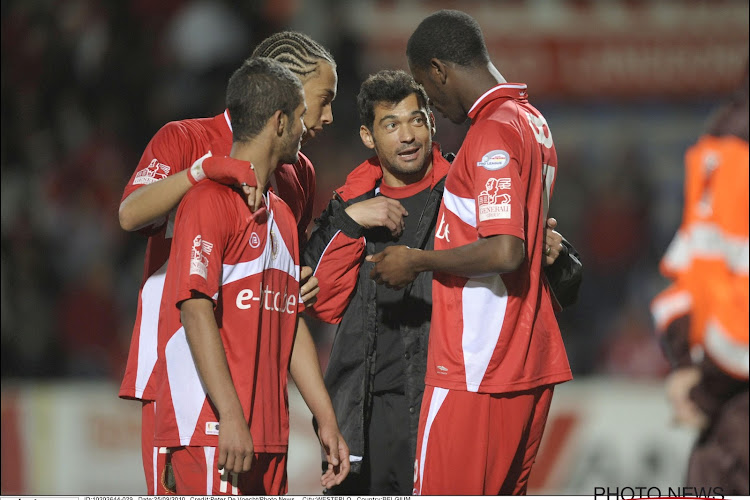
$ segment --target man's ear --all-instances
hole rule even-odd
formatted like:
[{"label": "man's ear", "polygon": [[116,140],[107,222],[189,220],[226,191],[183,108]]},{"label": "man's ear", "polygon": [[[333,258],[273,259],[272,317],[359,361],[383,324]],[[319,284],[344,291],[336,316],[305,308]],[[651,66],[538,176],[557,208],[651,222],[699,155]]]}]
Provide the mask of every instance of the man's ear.
[{"label": "man's ear", "polygon": [[447,77],[447,66],[440,60],[436,58],[432,58],[430,61],[430,71],[435,75],[436,81],[440,82],[441,84],[445,84]]},{"label": "man's ear", "polygon": [[434,115],[432,111],[428,109],[428,117],[430,125],[431,135],[434,136],[436,132],[436,124]]},{"label": "man's ear", "polygon": [[286,126],[287,126],[288,116],[280,110],[277,110],[272,117],[272,121],[274,129],[276,133],[279,137],[283,136]]},{"label": "man's ear", "polygon": [[371,149],[375,148],[374,140],[370,131],[365,125],[361,125],[360,130],[360,137],[363,143],[367,148]]}]

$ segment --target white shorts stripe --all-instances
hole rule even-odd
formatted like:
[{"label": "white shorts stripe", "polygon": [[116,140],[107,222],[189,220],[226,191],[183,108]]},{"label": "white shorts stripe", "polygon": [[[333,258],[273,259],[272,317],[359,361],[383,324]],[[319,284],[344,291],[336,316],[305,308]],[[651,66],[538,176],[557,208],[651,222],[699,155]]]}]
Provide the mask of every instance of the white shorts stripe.
[{"label": "white shorts stripe", "polygon": [[153,471],[153,489],[154,495],[157,495],[158,489],[159,479],[158,469],[157,471],[158,456],[160,448],[158,447],[153,447],[153,461],[152,465]]},{"label": "white shorts stripe", "polygon": [[420,489],[416,494],[421,495],[421,491],[424,479],[424,465],[431,427],[434,420],[449,391],[448,389],[434,387],[431,399],[429,409],[422,441],[419,469],[419,481]]},{"label": "white shorts stripe", "polygon": [[206,460],[206,495],[213,495],[213,469],[214,459],[216,448],[214,447],[203,447]]}]

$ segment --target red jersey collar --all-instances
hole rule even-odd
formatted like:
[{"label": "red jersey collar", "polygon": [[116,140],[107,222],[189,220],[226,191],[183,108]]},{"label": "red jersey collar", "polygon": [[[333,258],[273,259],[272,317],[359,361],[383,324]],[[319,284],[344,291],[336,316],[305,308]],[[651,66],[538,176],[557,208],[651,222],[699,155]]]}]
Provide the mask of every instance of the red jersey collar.
[{"label": "red jersey collar", "polygon": [[502,98],[523,99],[528,99],[527,85],[522,83],[502,83],[493,87],[480,96],[470,109],[467,114],[472,121],[482,108],[491,101]]},{"label": "red jersey collar", "polygon": [[[378,181],[382,179],[382,169],[378,157],[374,156],[361,164],[352,171],[347,177],[346,184],[335,191],[343,200],[347,201],[360,196],[372,190],[376,187]],[[431,173],[427,177],[431,177],[430,187],[433,187],[447,174],[450,164],[442,155],[439,143],[433,141],[432,156],[432,166]]]}]

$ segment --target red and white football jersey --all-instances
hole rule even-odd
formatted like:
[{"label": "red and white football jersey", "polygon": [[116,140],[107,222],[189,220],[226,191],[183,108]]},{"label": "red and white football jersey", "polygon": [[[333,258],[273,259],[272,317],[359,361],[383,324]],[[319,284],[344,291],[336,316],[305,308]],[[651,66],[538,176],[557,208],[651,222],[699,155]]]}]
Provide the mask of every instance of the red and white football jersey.
[{"label": "red and white football jersey", "polygon": [[[126,368],[119,394],[123,398],[150,400],[155,398],[154,382],[152,376],[157,359],[157,332],[164,281],[170,251],[175,209],[168,217],[143,230],[149,237],[146,250],[143,279],[139,293],[137,311]],[[212,118],[193,119],[171,122],[160,129],[148,144],[133,175],[123,193],[122,201],[137,189],[189,168],[195,160],[210,152],[215,156],[229,156],[232,144],[232,133],[229,113],[225,112]],[[276,192],[286,201],[296,217],[299,237],[303,242],[305,233],[311,219],[315,193],[315,173],[311,162],[300,152],[298,163],[291,165],[282,165],[277,168],[272,179]]]},{"label": "red and white football jersey", "polygon": [[482,95],[468,113],[472,124],[447,176],[435,237],[435,250],[449,249],[473,243],[479,239],[504,234],[515,236],[525,241],[526,257],[520,268],[511,273],[468,278],[435,271],[433,283],[433,307],[426,379],[426,384],[451,389],[495,393],[525,390],[542,385],[563,382],[572,378],[549,292],[542,270],[545,219],[557,165],[557,156],[547,123],[541,114],[528,103],[525,84],[500,84]]},{"label": "red and white football jersey", "polygon": [[212,298],[215,304],[215,313],[233,382],[251,431],[256,452],[286,453],[289,429],[287,383],[287,374],[294,338],[298,311],[303,307],[299,299],[299,254],[295,219],[287,205],[272,193],[267,194],[267,208],[251,213],[243,195],[231,188],[209,181],[198,185],[187,193],[179,207],[176,219],[172,255],[166,276],[162,318],[159,324],[159,361],[156,372],[157,381],[155,446],[218,446],[218,417],[207,394],[194,362],[180,318],[179,303],[198,295]]}]

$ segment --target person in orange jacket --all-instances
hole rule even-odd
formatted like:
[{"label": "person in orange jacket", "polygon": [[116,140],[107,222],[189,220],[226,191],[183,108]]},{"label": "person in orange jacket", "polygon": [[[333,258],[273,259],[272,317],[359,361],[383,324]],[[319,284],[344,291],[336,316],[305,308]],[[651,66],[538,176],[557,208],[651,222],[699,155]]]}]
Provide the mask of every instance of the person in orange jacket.
[{"label": "person in orange jacket", "polygon": [[706,132],[686,153],[685,205],[681,226],[660,264],[660,271],[674,282],[652,301],[652,312],[660,342],[673,368],[666,385],[677,423],[697,427],[701,432],[690,457],[687,478],[688,486],[721,487],[724,494],[748,495],[749,486],[748,433],[749,408],[748,389],[748,316],[749,312],[748,259],[748,184],[748,73],[746,68],[743,84],[711,117]]}]

